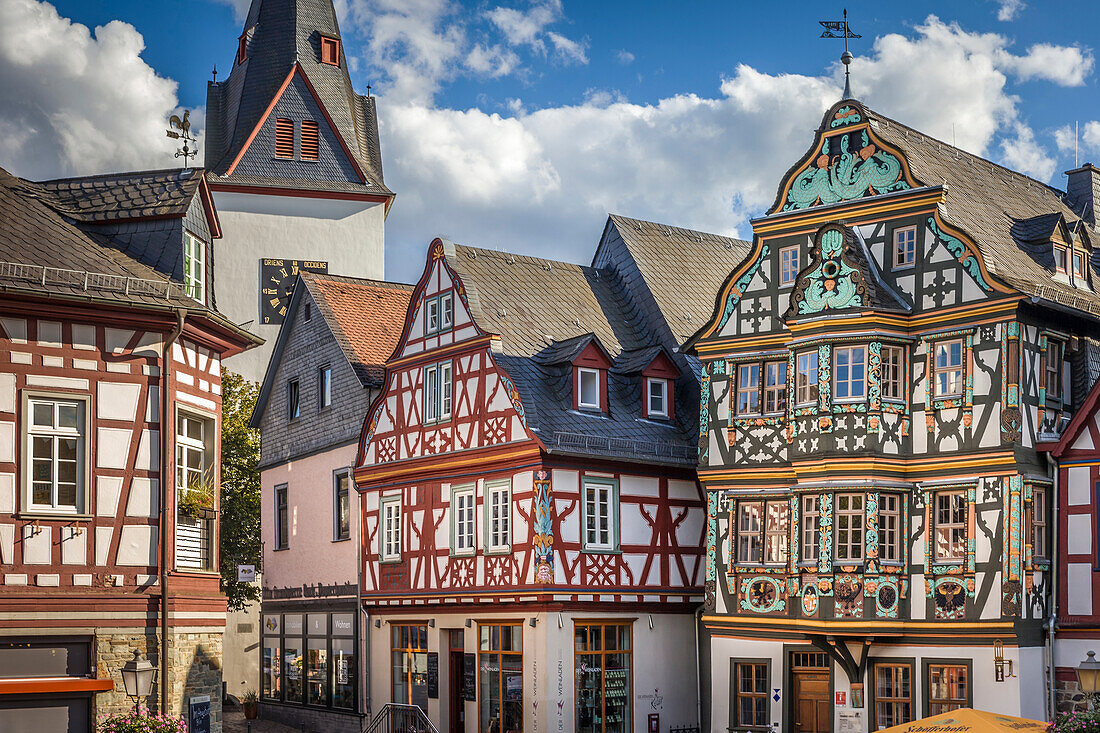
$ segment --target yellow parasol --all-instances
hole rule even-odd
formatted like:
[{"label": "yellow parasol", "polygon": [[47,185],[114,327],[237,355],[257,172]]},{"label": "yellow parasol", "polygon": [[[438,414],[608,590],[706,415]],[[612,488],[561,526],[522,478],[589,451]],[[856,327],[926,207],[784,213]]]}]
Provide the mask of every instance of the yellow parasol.
[{"label": "yellow parasol", "polygon": [[961,708],[955,710],[886,729],[878,733],[1043,733],[1048,727],[1049,723],[967,708]]}]

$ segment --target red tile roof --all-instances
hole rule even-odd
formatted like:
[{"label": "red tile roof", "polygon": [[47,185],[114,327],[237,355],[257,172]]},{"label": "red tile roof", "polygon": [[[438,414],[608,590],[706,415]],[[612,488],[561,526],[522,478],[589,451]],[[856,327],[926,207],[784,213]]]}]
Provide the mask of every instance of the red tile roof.
[{"label": "red tile roof", "polygon": [[402,332],[413,289],[412,285],[318,273],[301,272],[301,276],[340,345],[364,386],[380,383],[384,375],[384,365],[394,352]]}]

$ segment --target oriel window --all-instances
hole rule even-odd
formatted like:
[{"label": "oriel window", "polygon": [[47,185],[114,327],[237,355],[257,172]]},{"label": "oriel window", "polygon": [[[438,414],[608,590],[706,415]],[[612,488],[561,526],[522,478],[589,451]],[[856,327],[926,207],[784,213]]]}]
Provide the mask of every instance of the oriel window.
[{"label": "oriel window", "polygon": [[1045,355],[1045,396],[1048,401],[1060,401],[1062,397],[1062,373],[1063,341],[1048,337]]},{"label": "oriel window", "polygon": [[738,551],[737,562],[747,564],[761,564],[776,565],[786,563],[788,555],[789,506],[786,500],[738,502],[738,518],[737,533]]},{"label": "oriel window", "polygon": [[737,391],[737,414],[742,415],[759,414],[760,384],[760,364],[740,364],[738,368]]},{"label": "oriel window", "polygon": [[911,226],[894,230],[893,267],[897,269],[911,267],[915,264],[916,244],[916,226]]},{"label": "oriel window", "polygon": [[808,351],[797,354],[796,359],[796,405],[802,405],[816,404],[818,398],[818,351]]},{"label": "oriel window", "polygon": [[934,394],[936,398],[958,396],[962,394],[963,380],[963,365],[964,349],[962,340],[957,339],[936,342],[933,346],[934,358]]},{"label": "oriel window", "polygon": [[838,347],[834,349],[834,397],[839,400],[856,400],[863,399],[865,395],[866,348],[862,346],[854,347]]},{"label": "oriel window", "polygon": [[898,346],[883,346],[881,350],[880,366],[881,370],[881,392],[883,399],[890,401],[904,401],[906,394],[905,386],[906,378],[906,371],[905,348]]},{"label": "oriel window", "polygon": [[888,494],[884,493],[879,496],[879,547],[880,559],[886,562],[898,562],[902,560],[901,549],[901,543],[903,535],[901,520],[901,500],[897,494]]},{"label": "oriel window", "polygon": [[801,558],[802,562],[816,562],[819,556],[820,538],[820,495],[815,495],[802,495]]},{"label": "oriel window", "polygon": [[1047,493],[1040,487],[1034,487],[1031,505],[1031,532],[1032,554],[1034,558],[1045,560],[1048,556],[1048,526]]},{"label": "oriel window", "polygon": [[864,514],[865,498],[863,494],[838,494],[835,498],[835,506],[834,519],[836,530],[835,552],[837,562],[862,563],[864,555]]},{"label": "oriel window", "polygon": [[787,361],[776,361],[765,363],[764,411],[769,414],[780,413],[786,409],[787,403]]},{"label": "oriel window", "polygon": [[968,509],[965,491],[943,491],[935,494],[934,513],[934,560],[941,562],[961,562],[966,558],[967,519]]},{"label": "oriel window", "polygon": [[780,249],[779,253],[780,261],[780,286],[784,286],[793,284],[797,277],[799,270],[799,250],[798,246],[788,246]]}]

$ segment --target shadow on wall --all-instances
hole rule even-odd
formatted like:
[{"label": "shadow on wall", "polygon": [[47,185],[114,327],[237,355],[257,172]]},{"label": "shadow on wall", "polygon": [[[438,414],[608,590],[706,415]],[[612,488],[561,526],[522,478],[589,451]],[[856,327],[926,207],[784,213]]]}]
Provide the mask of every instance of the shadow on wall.
[{"label": "shadow on wall", "polygon": [[[184,679],[181,698],[181,711],[190,725],[190,701],[205,696],[209,699],[209,716],[211,733],[221,732],[222,716],[222,669],[220,654],[214,653],[204,644],[200,642],[195,644],[193,654]],[[180,643],[177,636],[176,643]]]}]

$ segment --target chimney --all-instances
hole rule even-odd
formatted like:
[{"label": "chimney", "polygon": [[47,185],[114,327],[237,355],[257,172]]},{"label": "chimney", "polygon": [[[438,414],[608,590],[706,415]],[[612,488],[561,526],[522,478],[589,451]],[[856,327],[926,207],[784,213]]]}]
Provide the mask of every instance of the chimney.
[{"label": "chimney", "polygon": [[1096,207],[1100,205],[1100,169],[1087,162],[1083,166],[1066,172],[1068,178],[1066,202],[1086,221],[1092,226],[1096,226]]}]

